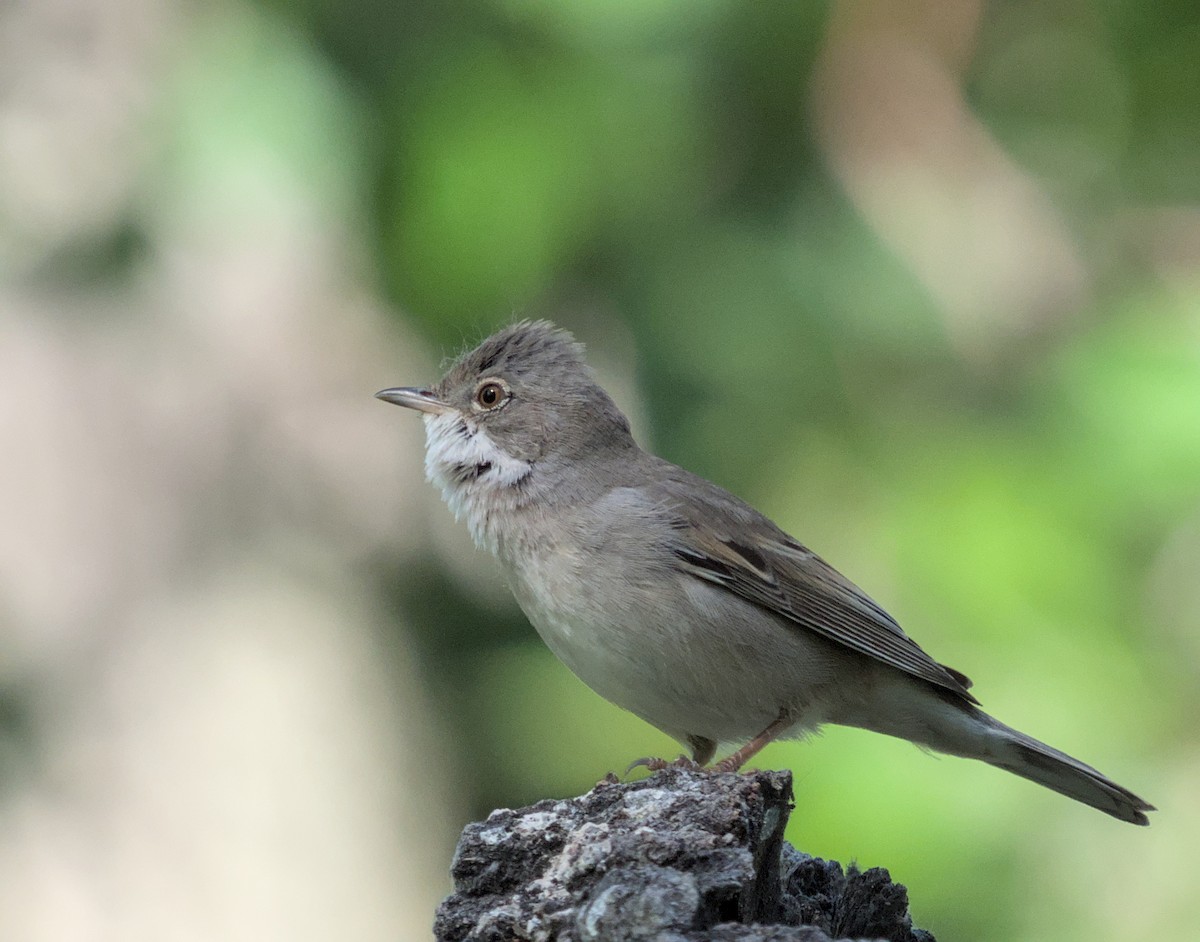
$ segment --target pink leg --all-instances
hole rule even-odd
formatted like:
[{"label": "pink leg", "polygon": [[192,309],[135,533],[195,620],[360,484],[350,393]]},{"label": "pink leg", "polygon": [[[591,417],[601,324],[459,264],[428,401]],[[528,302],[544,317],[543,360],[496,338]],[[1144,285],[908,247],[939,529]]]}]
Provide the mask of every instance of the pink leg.
[{"label": "pink leg", "polygon": [[712,766],[713,771],[724,772],[734,772],[741,768],[746,762],[777,737],[788,729],[793,723],[792,717],[781,711],[780,716],[764,730],[748,743],[729,756],[719,761]]}]

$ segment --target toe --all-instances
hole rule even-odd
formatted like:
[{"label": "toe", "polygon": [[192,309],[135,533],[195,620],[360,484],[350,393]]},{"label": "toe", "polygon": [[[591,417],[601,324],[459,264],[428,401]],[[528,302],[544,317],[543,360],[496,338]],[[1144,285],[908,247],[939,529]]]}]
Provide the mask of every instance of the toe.
[{"label": "toe", "polygon": [[663,758],[649,757],[642,757],[631,762],[626,769],[624,774],[628,774],[636,768],[640,767],[644,767],[651,771],[658,771],[668,767],[668,763]]}]

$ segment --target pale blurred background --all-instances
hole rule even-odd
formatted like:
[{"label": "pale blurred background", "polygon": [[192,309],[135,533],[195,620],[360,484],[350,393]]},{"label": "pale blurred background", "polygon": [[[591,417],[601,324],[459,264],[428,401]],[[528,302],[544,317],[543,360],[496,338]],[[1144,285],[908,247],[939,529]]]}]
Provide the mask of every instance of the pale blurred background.
[{"label": "pale blurred background", "polygon": [[866,587],[937,657],[975,677],[983,704],[1005,720],[1093,763],[1161,807],[1149,831],[1134,829],[983,765],[930,757],[906,744],[849,730],[767,750],[762,763],[796,770],[793,842],[812,853],[889,868],[911,891],[916,921],[946,940],[1182,939],[1194,924],[1200,811],[1200,13],[1193,2],[732,2],[728,0],[347,0],[41,0],[0,5],[0,939],[9,940],[386,940],[426,938],[459,827],[494,807],[577,793],[638,755],[675,753],[670,741],[591,694],[549,655],[422,477],[419,422],[370,398],[379,387],[435,380],[445,358],[517,316],[549,316],[575,331],[648,446],[748,498]]}]

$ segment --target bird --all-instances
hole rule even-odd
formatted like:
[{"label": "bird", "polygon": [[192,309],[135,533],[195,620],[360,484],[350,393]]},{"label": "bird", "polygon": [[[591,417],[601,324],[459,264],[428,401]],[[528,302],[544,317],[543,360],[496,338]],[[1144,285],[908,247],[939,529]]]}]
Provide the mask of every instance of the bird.
[{"label": "bird", "polygon": [[[421,413],[426,434],[424,470],[456,517],[465,521],[477,545],[495,555],[519,606],[550,650],[593,691],[687,746],[691,756],[639,759],[633,765],[736,771],[771,741],[805,737],[827,723],[862,728],[912,742],[935,752],[982,760],[1130,823],[1147,826],[1152,805],[1083,762],[998,721],[983,710],[966,675],[931,658],[880,605],[823,559],[736,495],[638,446],[627,418],[597,381],[572,334],[543,319],[507,325],[459,357],[433,387],[387,387],[375,397]],[[727,757],[712,762],[720,744],[737,746]]]}]

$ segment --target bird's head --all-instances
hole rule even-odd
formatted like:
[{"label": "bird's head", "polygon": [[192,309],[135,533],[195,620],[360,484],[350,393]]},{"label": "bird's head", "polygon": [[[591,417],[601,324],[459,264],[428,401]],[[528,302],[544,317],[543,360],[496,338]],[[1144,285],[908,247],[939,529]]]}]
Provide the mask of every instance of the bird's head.
[{"label": "bird's head", "polygon": [[567,332],[545,321],[521,322],[498,331],[456,361],[438,383],[430,388],[402,387],[380,390],[376,398],[422,412],[426,430],[426,476],[441,488],[444,498],[458,516],[466,516],[478,542],[492,543],[486,532],[490,514],[521,504],[523,496],[536,490],[545,500],[548,487],[584,486],[591,476],[589,469],[635,447],[627,420],[595,379],[582,358],[582,346]]}]

